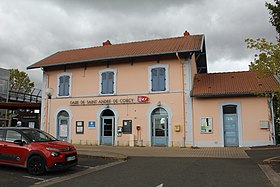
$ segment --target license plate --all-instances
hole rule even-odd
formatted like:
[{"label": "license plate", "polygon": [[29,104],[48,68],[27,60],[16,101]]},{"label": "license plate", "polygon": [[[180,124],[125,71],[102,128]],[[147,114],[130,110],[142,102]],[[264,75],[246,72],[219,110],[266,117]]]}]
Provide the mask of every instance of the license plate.
[{"label": "license plate", "polygon": [[75,154],[74,156],[67,157],[66,161],[67,160],[68,161],[72,161],[76,159],[76,158]]}]

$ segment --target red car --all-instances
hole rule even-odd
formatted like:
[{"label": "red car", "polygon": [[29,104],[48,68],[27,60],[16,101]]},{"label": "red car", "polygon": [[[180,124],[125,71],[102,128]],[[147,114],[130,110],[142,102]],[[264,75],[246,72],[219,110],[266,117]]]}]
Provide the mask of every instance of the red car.
[{"label": "red car", "polygon": [[77,152],[74,146],[70,143],[58,140],[49,134],[40,130],[31,128],[19,127],[0,127],[0,164],[4,164],[23,167],[28,169],[28,173],[35,175],[40,175],[45,173],[45,171],[54,170],[59,170],[68,168],[77,165],[78,160],[77,156]]}]

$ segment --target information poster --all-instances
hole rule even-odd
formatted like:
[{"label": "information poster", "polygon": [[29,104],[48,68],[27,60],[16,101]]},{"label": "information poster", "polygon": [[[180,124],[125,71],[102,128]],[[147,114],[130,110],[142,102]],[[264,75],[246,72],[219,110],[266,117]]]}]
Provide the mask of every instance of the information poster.
[{"label": "information poster", "polygon": [[212,133],[212,127],[213,129],[212,124],[212,118],[210,117],[204,117],[206,118],[201,118],[201,133]]},{"label": "information poster", "polygon": [[84,121],[76,121],[76,133],[79,134],[83,134],[84,132]]},{"label": "information poster", "polygon": [[65,124],[61,124],[59,128],[59,136],[62,137],[67,137],[68,133],[68,126]]}]

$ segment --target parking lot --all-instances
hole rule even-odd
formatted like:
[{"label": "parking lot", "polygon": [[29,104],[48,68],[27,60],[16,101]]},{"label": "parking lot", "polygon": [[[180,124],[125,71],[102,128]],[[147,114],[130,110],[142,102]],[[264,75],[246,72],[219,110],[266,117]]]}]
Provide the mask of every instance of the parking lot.
[{"label": "parking lot", "polygon": [[108,160],[100,158],[94,157],[89,157],[79,156],[79,161],[77,166],[66,170],[60,171],[47,172],[45,175],[38,176],[34,176],[30,175],[27,171],[27,169],[9,166],[3,165],[1,165],[0,169],[1,177],[1,181],[0,186],[7,187],[12,186],[10,187],[14,187],[21,186],[19,187],[28,186],[41,184],[67,176],[74,176],[90,168],[107,164],[113,162],[113,160]]}]

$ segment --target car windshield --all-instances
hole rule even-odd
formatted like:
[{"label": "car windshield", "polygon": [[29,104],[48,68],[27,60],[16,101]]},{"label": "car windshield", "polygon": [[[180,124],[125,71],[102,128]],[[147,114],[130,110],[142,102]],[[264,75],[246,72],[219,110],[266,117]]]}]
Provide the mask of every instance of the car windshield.
[{"label": "car windshield", "polygon": [[33,142],[43,142],[56,141],[58,140],[49,134],[45,132],[39,130],[33,129],[22,129],[22,131],[28,138],[29,139]]}]

